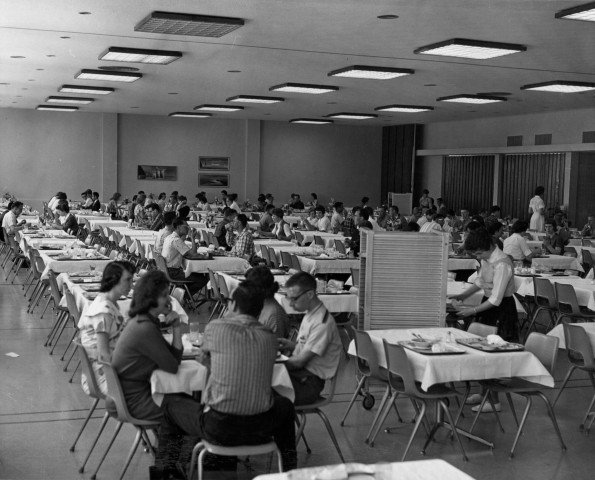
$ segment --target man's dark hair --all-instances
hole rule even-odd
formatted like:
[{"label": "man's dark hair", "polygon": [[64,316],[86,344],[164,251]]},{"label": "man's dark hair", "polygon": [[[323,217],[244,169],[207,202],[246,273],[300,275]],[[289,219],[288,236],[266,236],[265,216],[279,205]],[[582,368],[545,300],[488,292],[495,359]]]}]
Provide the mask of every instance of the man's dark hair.
[{"label": "man's dark hair", "polygon": [[334,204],[334,208],[338,210],[342,208],[343,208],[343,202],[335,202]]},{"label": "man's dark hair", "polygon": [[311,193],[311,197],[314,199],[317,199],[317,194],[315,193]]},{"label": "man's dark hair", "polygon": [[514,233],[520,233],[524,232],[528,229],[529,225],[527,221],[521,220],[516,220],[511,227],[511,232]]},{"label": "man's dark hair", "polygon": [[479,214],[471,216],[472,220],[473,221],[478,223],[482,226],[484,226],[485,222],[484,218],[480,215]]},{"label": "man's dark hair", "polygon": [[131,319],[137,315],[148,313],[150,309],[158,306],[158,299],[161,294],[169,289],[170,284],[165,273],[158,270],[151,270],[141,277],[135,286],[129,314]]},{"label": "man's dark hair", "polygon": [[360,206],[356,206],[352,208],[352,215],[354,215],[357,211],[361,211],[362,209],[362,207]]},{"label": "man's dark hair", "polygon": [[155,203],[151,203],[144,208],[147,210],[155,210],[158,212],[160,212],[161,209],[160,209],[159,205]]},{"label": "man's dark hair", "polygon": [[190,213],[190,207],[187,205],[185,205],[179,209],[177,214],[179,218],[185,221],[187,221],[187,219]]},{"label": "man's dark hair", "polygon": [[408,231],[412,231],[419,232],[420,228],[419,224],[415,222],[409,222],[407,226]]},{"label": "man's dark hair", "polygon": [[[68,202],[62,200],[58,202],[55,208],[66,213],[70,213],[68,212],[70,211]],[[22,206],[22,204],[21,202],[15,202],[15,206],[18,203],[20,203],[20,206]]]},{"label": "man's dark hair", "polygon": [[186,221],[183,219],[179,217],[177,217],[173,222],[173,226],[174,230],[181,226],[187,226]]},{"label": "man's dark hair", "polygon": [[135,268],[133,264],[127,261],[113,261],[115,262],[108,263],[103,272],[100,287],[100,292],[108,292],[114,288],[120,281],[126,270],[132,275],[135,273]]},{"label": "man's dark hair", "polygon": [[369,197],[365,196],[363,197],[362,198],[362,204],[364,204],[368,202],[369,202],[370,198],[369,200]]},{"label": "man's dark hair", "polygon": [[369,210],[366,208],[360,208],[360,215],[365,221],[369,220],[370,216]]},{"label": "man's dark hair", "polygon": [[326,210],[324,206],[320,205],[318,205],[315,209],[316,211],[321,212],[324,214],[326,213]]},{"label": "man's dark hair", "polygon": [[97,197],[99,197],[99,193],[95,191],[96,192],[92,192],[92,196],[95,197],[99,198]]},{"label": "man's dark hair", "polygon": [[304,291],[308,290],[312,290],[316,291],[316,279],[310,274],[304,271],[293,274],[287,281],[285,285],[286,288],[297,286]]},{"label": "man's dark hair", "polygon": [[486,228],[487,228],[489,234],[493,236],[499,230],[504,227],[504,225],[498,221],[496,221],[488,224]]},{"label": "man's dark hair", "polygon": [[466,227],[466,231],[470,232],[478,229],[482,227],[484,225],[474,220],[470,222],[469,222]]},{"label": "man's dark hair", "polygon": [[502,211],[501,210],[501,209],[498,205],[494,205],[490,207],[489,213],[492,214],[496,212]]},{"label": "man's dark hair", "polygon": [[[16,209],[21,208],[23,207],[23,203],[20,201],[14,201],[12,204],[11,209],[18,208]],[[59,202],[58,204],[59,206],[61,202]]]},{"label": "man's dark hair", "polygon": [[167,212],[163,214],[164,224],[166,225],[172,225],[173,223],[177,218],[176,214],[177,213],[169,211],[171,212]]},{"label": "man's dark hair", "polygon": [[235,303],[240,313],[246,314],[256,318],[259,316],[264,304],[264,297],[259,288],[248,281],[244,281],[233,291],[231,298]]},{"label": "man's dark hair", "polygon": [[274,215],[282,219],[284,217],[284,213],[282,209],[280,208],[274,208],[271,213],[271,215]]},{"label": "man's dark hair", "polygon": [[279,290],[279,285],[275,280],[269,268],[263,265],[257,266],[249,270],[246,274],[246,280],[252,284],[260,291],[264,298],[273,298],[275,293]]},{"label": "man's dark hair", "polygon": [[239,221],[243,228],[247,228],[246,227],[248,223],[248,219],[246,215],[244,214],[238,214],[237,216],[237,220]]},{"label": "man's dark hair", "polygon": [[266,213],[267,212],[271,212],[269,211],[275,209],[275,206],[272,204],[267,204],[265,208]]},{"label": "man's dark hair", "polygon": [[228,207],[225,207],[223,211],[223,215],[225,219],[226,218],[236,215],[237,215],[237,211]]},{"label": "man's dark hair", "polygon": [[492,248],[493,244],[493,240],[491,234],[484,228],[482,227],[477,229],[470,232],[467,237],[464,244],[464,249],[469,252],[474,252],[479,250],[484,251],[488,251]]}]

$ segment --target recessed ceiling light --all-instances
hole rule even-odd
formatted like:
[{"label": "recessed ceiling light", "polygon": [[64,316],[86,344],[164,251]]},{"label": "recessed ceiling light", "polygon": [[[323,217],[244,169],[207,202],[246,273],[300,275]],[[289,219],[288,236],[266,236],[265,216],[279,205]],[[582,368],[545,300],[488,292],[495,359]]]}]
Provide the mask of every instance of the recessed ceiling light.
[{"label": "recessed ceiling light", "polygon": [[47,104],[48,103],[56,103],[75,104],[79,104],[83,105],[92,103],[95,100],[91,98],[75,97],[66,97],[54,96],[50,96],[45,100]]},{"label": "recessed ceiling light", "polygon": [[516,53],[526,51],[527,48],[523,45],[465,39],[455,38],[418,48],[413,52],[416,54],[422,54],[444,56],[449,56],[476,59],[487,59]]},{"label": "recessed ceiling light", "polygon": [[59,38],[64,39],[69,39],[72,37],[68,36],[62,36]]},{"label": "recessed ceiling light", "polygon": [[141,73],[132,73],[114,72],[99,70],[84,69],[75,75],[75,78],[82,80],[93,80],[108,81],[129,82],[133,82],[143,77]]},{"label": "recessed ceiling light", "polygon": [[166,65],[182,57],[182,53],[177,51],[154,50],[116,47],[110,47],[99,56],[99,60],[136,63],[159,64]]},{"label": "recessed ceiling light", "polygon": [[36,107],[36,110],[58,111],[63,112],[74,112],[78,110],[78,107],[70,106],[66,106],[46,105],[40,105]]},{"label": "recessed ceiling light", "polygon": [[555,14],[555,18],[569,19],[572,20],[595,21],[595,2],[590,2],[582,5],[566,9],[560,11]]},{"label": "recessed ceiling light", "polygon": [[35,79],[28,79],[29,82],[31,82],[35,81]]},{"label": "recessed ceiling light", "polygon": [[209,104],[203,104],[205,105],[200,105],[194,108],[194,110],[203,111],[228,112],[239,111],[244,109],[244,107],[240,106],[213,105]]},{"label": "recessed ceiling light", "polygon": [[183,112],[173,112],[175,113],[171,113],[167,116],[174,117],[196,118],[207,118],[212,117],[212,114],[205,113]]},{"label": "recessed ceiling light", "polygon": [[10,83],[5,82],[1,82],[0,85],[10,85]]},{"label": "recessed ceiling light", "polygon": [[137,109],[141,107],[138,106],[131,106],[130,109]]},{"label": "recessed ceiling light", "polygon": [[329,72],[327,76],[348,77],[352,78],[386,80],[413,74],[415,70],[409,69],[382,67],[378,67],[355,65]]},{"label": "recessed ceiling light", "polygon": [[49,58],[56,57],[56,55],[48,54],[50,55],[46,55],[46,57],[51,57]]},{"label": "recessed ceiling light", "polygon": [[289,121],[290,123],[305,124],[323,125],[327,124],[331,124],[334,122],[331,120],[314,119],[302,118],[296,118],[298,119],[293,119]]},{"label": "recessed ceiling light", "polygon": [[168,95],[177,95],[180,93],[176,92],[168,92]]},{"label": "recessed ceiling light", "polygon": [[84,86],[70,85],[63,85],[57,91],[65,93],[77,93],[97,95],[106,95],[114,92],[115,90],[113,88],[105,87]]},{"label": "recessed ceiling light", "polygon": [[80,11],[82,12],[77,12],[81,15],[90,15],[91,13],[92,12],[84,11]]},{"label": "recessed ceiling light", "polygon": [[211,37],[218,38],[231,32],[244,25],[244,20],[237,18],[197,15],[154,11],[135,26],[134,30],[151,33],[175,35],[181,35]]},{"label": "recessed ceiling light", "polygon": [[226,72],[231,73],[240,73],[243,71],[239,70],[229,70]]},{"label": "recessed ceiling light", "polygon": [[402,105],[393,104],[395,105],[389,105],[377,107],[373,110],[378,111],[394,112],[409,113],[416,113],[430,111],[434,110],[434,107],[426,106]]},{"label": "recessed ceiling light", "polygon": [[522,86],[520,90],[529,90],[562,93],[575,93],[595,90],[595,83],[564,81],[549,81],[551,82],[546,82],[526,85]]},{"label": "recessed ceiling light", "polygon": [[387,14],[383,15],[377,16],[378,19],[384,19],[388,20],[397,19],[400,17],[398,15],[390,14]]},{"label": "recessed ceiling light", "polygon": [[269,88],[269,91],[280,91],[292,93],[317,94],[327,93],[337,91],[340,89],[334,86],[319,85],[311,84],[289,83],[282,84],[278,85]]},{"label": "recessed ceiling light", "polygon": [[460,94],[462,95],[456,95],[438,98],[437,101],[451,102],[456,103],[483,104],[495,103],[500,102],[504,102],[508,100],[504,97],[499,97],[482,95]]},{"label": "recessed ceiling light", "polygon": [[232,97],[226,99],[227,102],[250,103],[256,103],[267,104],[280,103],[285,101],[285,99],[280,97],[255,96],[250,95],[240,95]]},{"label": "recessed ceiling light", "polygon": [[379,116],[374,114],[351,113],[345,112],[340,113],[336,113],[327,115],[325,116],[329,118],[342,119],[361,120],[377,118]]},{"label": "recessed ceiling light", "polygon": [[100,70],[110,71],[117,72],[136,72],[140,71],[140,69],[136,67],[125,66],[117,65],[119,66],[110,65],[106,66],[104,65],[97,68]]},{"label": "recessed ceiling light", "polygon": [[424,84],[425,87],[433,87],[437,86],[437,84]]},{"label": "recessed ceiling light", "polygon": [[44,71],[44,69],[42,68],[37,68],[36,71]]},{"label": "recessed ceiling light", "polygon": [[17,59],[23,59],[27,57],[23,56],[10,56],[10,58]]}]

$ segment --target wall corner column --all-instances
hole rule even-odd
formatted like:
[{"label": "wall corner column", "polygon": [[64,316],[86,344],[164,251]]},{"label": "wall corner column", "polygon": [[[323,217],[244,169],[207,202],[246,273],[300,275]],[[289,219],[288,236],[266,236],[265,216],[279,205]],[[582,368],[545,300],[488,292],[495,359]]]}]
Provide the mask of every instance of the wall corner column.
[{"label": "wall corner column", "polygon": [[255,202],[258,196],[260,187],[261,141],[261,120],[246,120],[245,137],[245,169],[244,200],[249,199],[251,203]]},{"label": "wall corner column", "polygon": [[118,189],[118,114],[112,113],[103,113],[101,124],[101,150],[100,154],[102,175],[102,182],[100,192],[100,197],[106,202]]}]

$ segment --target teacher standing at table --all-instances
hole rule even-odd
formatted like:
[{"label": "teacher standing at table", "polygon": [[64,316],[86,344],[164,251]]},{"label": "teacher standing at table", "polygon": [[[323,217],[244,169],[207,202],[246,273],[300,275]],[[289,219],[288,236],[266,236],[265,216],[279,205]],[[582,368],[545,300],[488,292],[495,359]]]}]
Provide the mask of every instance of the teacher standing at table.
[{"label": "teacher standing at table", "polygon": [[491,236],[485,228],[480,228],[469,233],[464,245],[466,251],[480,261],[481,265],[476,279],[473,285],[464,292],[451,298],[457,300],[464,300],[479,290],[484,289],[484,295],[481,304],[476,307],[458,307],[458,315],[465,318],[475,316],[480,323],[498,327],[498,334],[507,341],[517,340],[516,326],[518,321],[516,306],[513,296],[515,291],[513,263],[509,256],[504,253],[495,245]]},{"label": "teacher standing at table", "polygon": [[529,213],[532,214],[530,221],[530,230],[538,232],[544,232],[545,217],[544,216],[545,208],[545,204],[542,197],[545,190],[543,186],[538,186],[535,190],[535,196],[530,200],[529,207]]}]

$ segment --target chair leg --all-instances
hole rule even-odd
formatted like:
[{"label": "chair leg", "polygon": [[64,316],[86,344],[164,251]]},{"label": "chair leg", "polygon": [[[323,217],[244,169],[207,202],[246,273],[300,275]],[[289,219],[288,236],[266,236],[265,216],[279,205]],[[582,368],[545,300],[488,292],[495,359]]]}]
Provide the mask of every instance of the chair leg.
[{"label": "chair leg", "polygon": [[[385,407],[387,402],[390,398],[391,403],[393,406],[398,394],[399,393],[395,392],[395,397],[391,399],[391,389],[390,385],[387,385],[383,396],[381,402],[375,415],[367,435],[365,439],[365,443],[369,443],[370,438],[376,429],[377,424],[380,417]],[[369,444],[373,447],[373,442]],[[380,429],[380,426],[377,427]]]},{"label": "chair leg", "polygon": [[510,453],[509,457],[511,460],[514,456],[514,451],[520,436],[532,404],[532,400],[530,396],[526,396],[526,405],[524,413],[520,424],[515,437]]},{"label": "chair leg", "polygon": [[584,417],[582,422],[581,423],[581,427],[580,425],[581,430],[585,430],[585,425],[595,402],[595,395],[594,395],[587,409]]},{"label": "chair leg", "polygon": [[[50,295],[43,310],[40,318],[43,319],[43,318],[50,303],[54,303],[53,301],[53,297]],[[43,295],[43,294],[44,293],[40,294]],[[46,288],[47,290],[47,287]],[[38,302],[39,304],[39,301]]]},{"label": "chair leg", "polygon": [[322,410],[316,408],[316,412],[324,423],[334,445],[341,459],[342,463],[345,463],[345,460],[341,451],[335,435],[331,425],[327,417]]},{"label": "chair leg", "polygon": [[468,457],[467,457],[461,440],[454,423],[448,407],[443,400],[439,400],[439,403],[443,410],[449,422],[452,427],[452,431],[459,445],[464,461],[468,462]]},{"label": "chair leg", "polygon": [[360,393],[365,382],[368,377],[364,376],[362,376],[358,383],[354,393],[352,397],[345,413],[340,423],[341,426],[344,426],[345,421],[350,411],[350,410],[355,402],[357,397]]},{"label": "chair leg", "polygon": [[81,360],[79,360],[71,376],[68,381],[68,383],[72,383],[73,379],[81,365]]},{"label": "chair leg", "polygon": [[[66,354],[67,353],[75,338],[78,332],[78,330],[75,325],[73,334],[66,347],[60,359],[62,361],[64,361]],[[64,371],[66,371],[66,368],[64,368]],[[72,357],[73,356],[69,357],[72,358]]]},{"label": "chair leg", "polygon": [[187,477],[188,479],[192,479],[194,471],[194,466],[197,462],[197,458],[199,462],[200,462],[198,466],[198,476],[199,480],[203,479],[202,478],[202,451],[206,451],[203,443],[199,442],[193,449]]},{"label": "chair leg", "polygon": [[106,425],[109,418],[109,413],[106,411],[103,417],[102,422],[100,428],[90,449],[83,463],[79,469],[79,473],[84,473],[84,468],[90,457]]},{"label": "chair leg", "polygon": [[66,315],[64,320],[56,337],[54,343],[50,352],[50,355],[52,355],[64,331],[68,323],[69,317],[69,315]]},{"label": "chair leg", "polygon": [[68,313],[64,311],[60,311],[49,333],[44,346],[48,346],[52,345],[52,343],[57,333],[62,325],[68,318]]},{"label": "chair leg", "polygon": [[95,472],[91,475],[91,480],[96,480],[96,477],[99,470],[113,444],[123,425],[123,423],[122,422],[118,422],[118,424],[110,441],[99,463],[96,468]]},{"label": "chair leg", "polygon": [[374,424],[372,426],[365,441],[371,446],[373,446],[376,438],[390,411],[392,403],[396,401],[397,395],[390,397],[386,400],[388,401],[383,401],[379,407],[379,413],[381,410],[383,405],[385,405],[380,417],[376,421],[376,427],[374,431],[372,431]]},{"label": "chair leg", "polygon": [[514,419],[517,426],[517,428],[519,424],[518,420],[512,399],[512,397],[510,393],[506,393],[506,396]]},{"label": "chair leg", "polygon": [[86,418],[71,447],[70,448],[70,452],[74,452],[76,444],[78,441],[81,435],[88,423],[97,406],[99,402],[99,398],[96,398],[93,402]]},{"label": "chair leg", "polygon": [[137,449],[142,436],[143,438],[143,433],[144,429],[141,427],[136,427],[137,431],[134,441],[129,452],[124,466],[120,476],[118,480],[122,480]]},{"label": "chair leg", "polygon": [[566,386],[571,376],[574,372],[577,367],[573,365],[572,365],[568,371],[561,386],[560,386],[552,404],[552,407],[555,408],[555,406],[563,390]]},{"label": "chair leg", "polygon": [[562,438],[560,430],[552,407],[549,401],[545,395],[541,392],[537,392],[537,394],[544,402],[548,411],[548,415],[549,415],[557,435],[562,449],[564,451],[568,450]]},{"label": "chair leg", "polygon": [[402,462],[405,461],[406,456],[410,448],[416,434],[423,420],[424,420],[427,408],[427,404],[422,401],[421,404],[422,404],[420,412],[418,416],[412,432],[409,439],[405,450],[401,459]]},{"label": "chair leg", "polygon": [[[63,369],[64,372],[66,372],[70,364],[73,359],[74,355],[76,354],[78,350],[78,346],[75,345],[75,348],[72,350],[70,355]],[[76,336],[76,333],[75,334]]]}]

